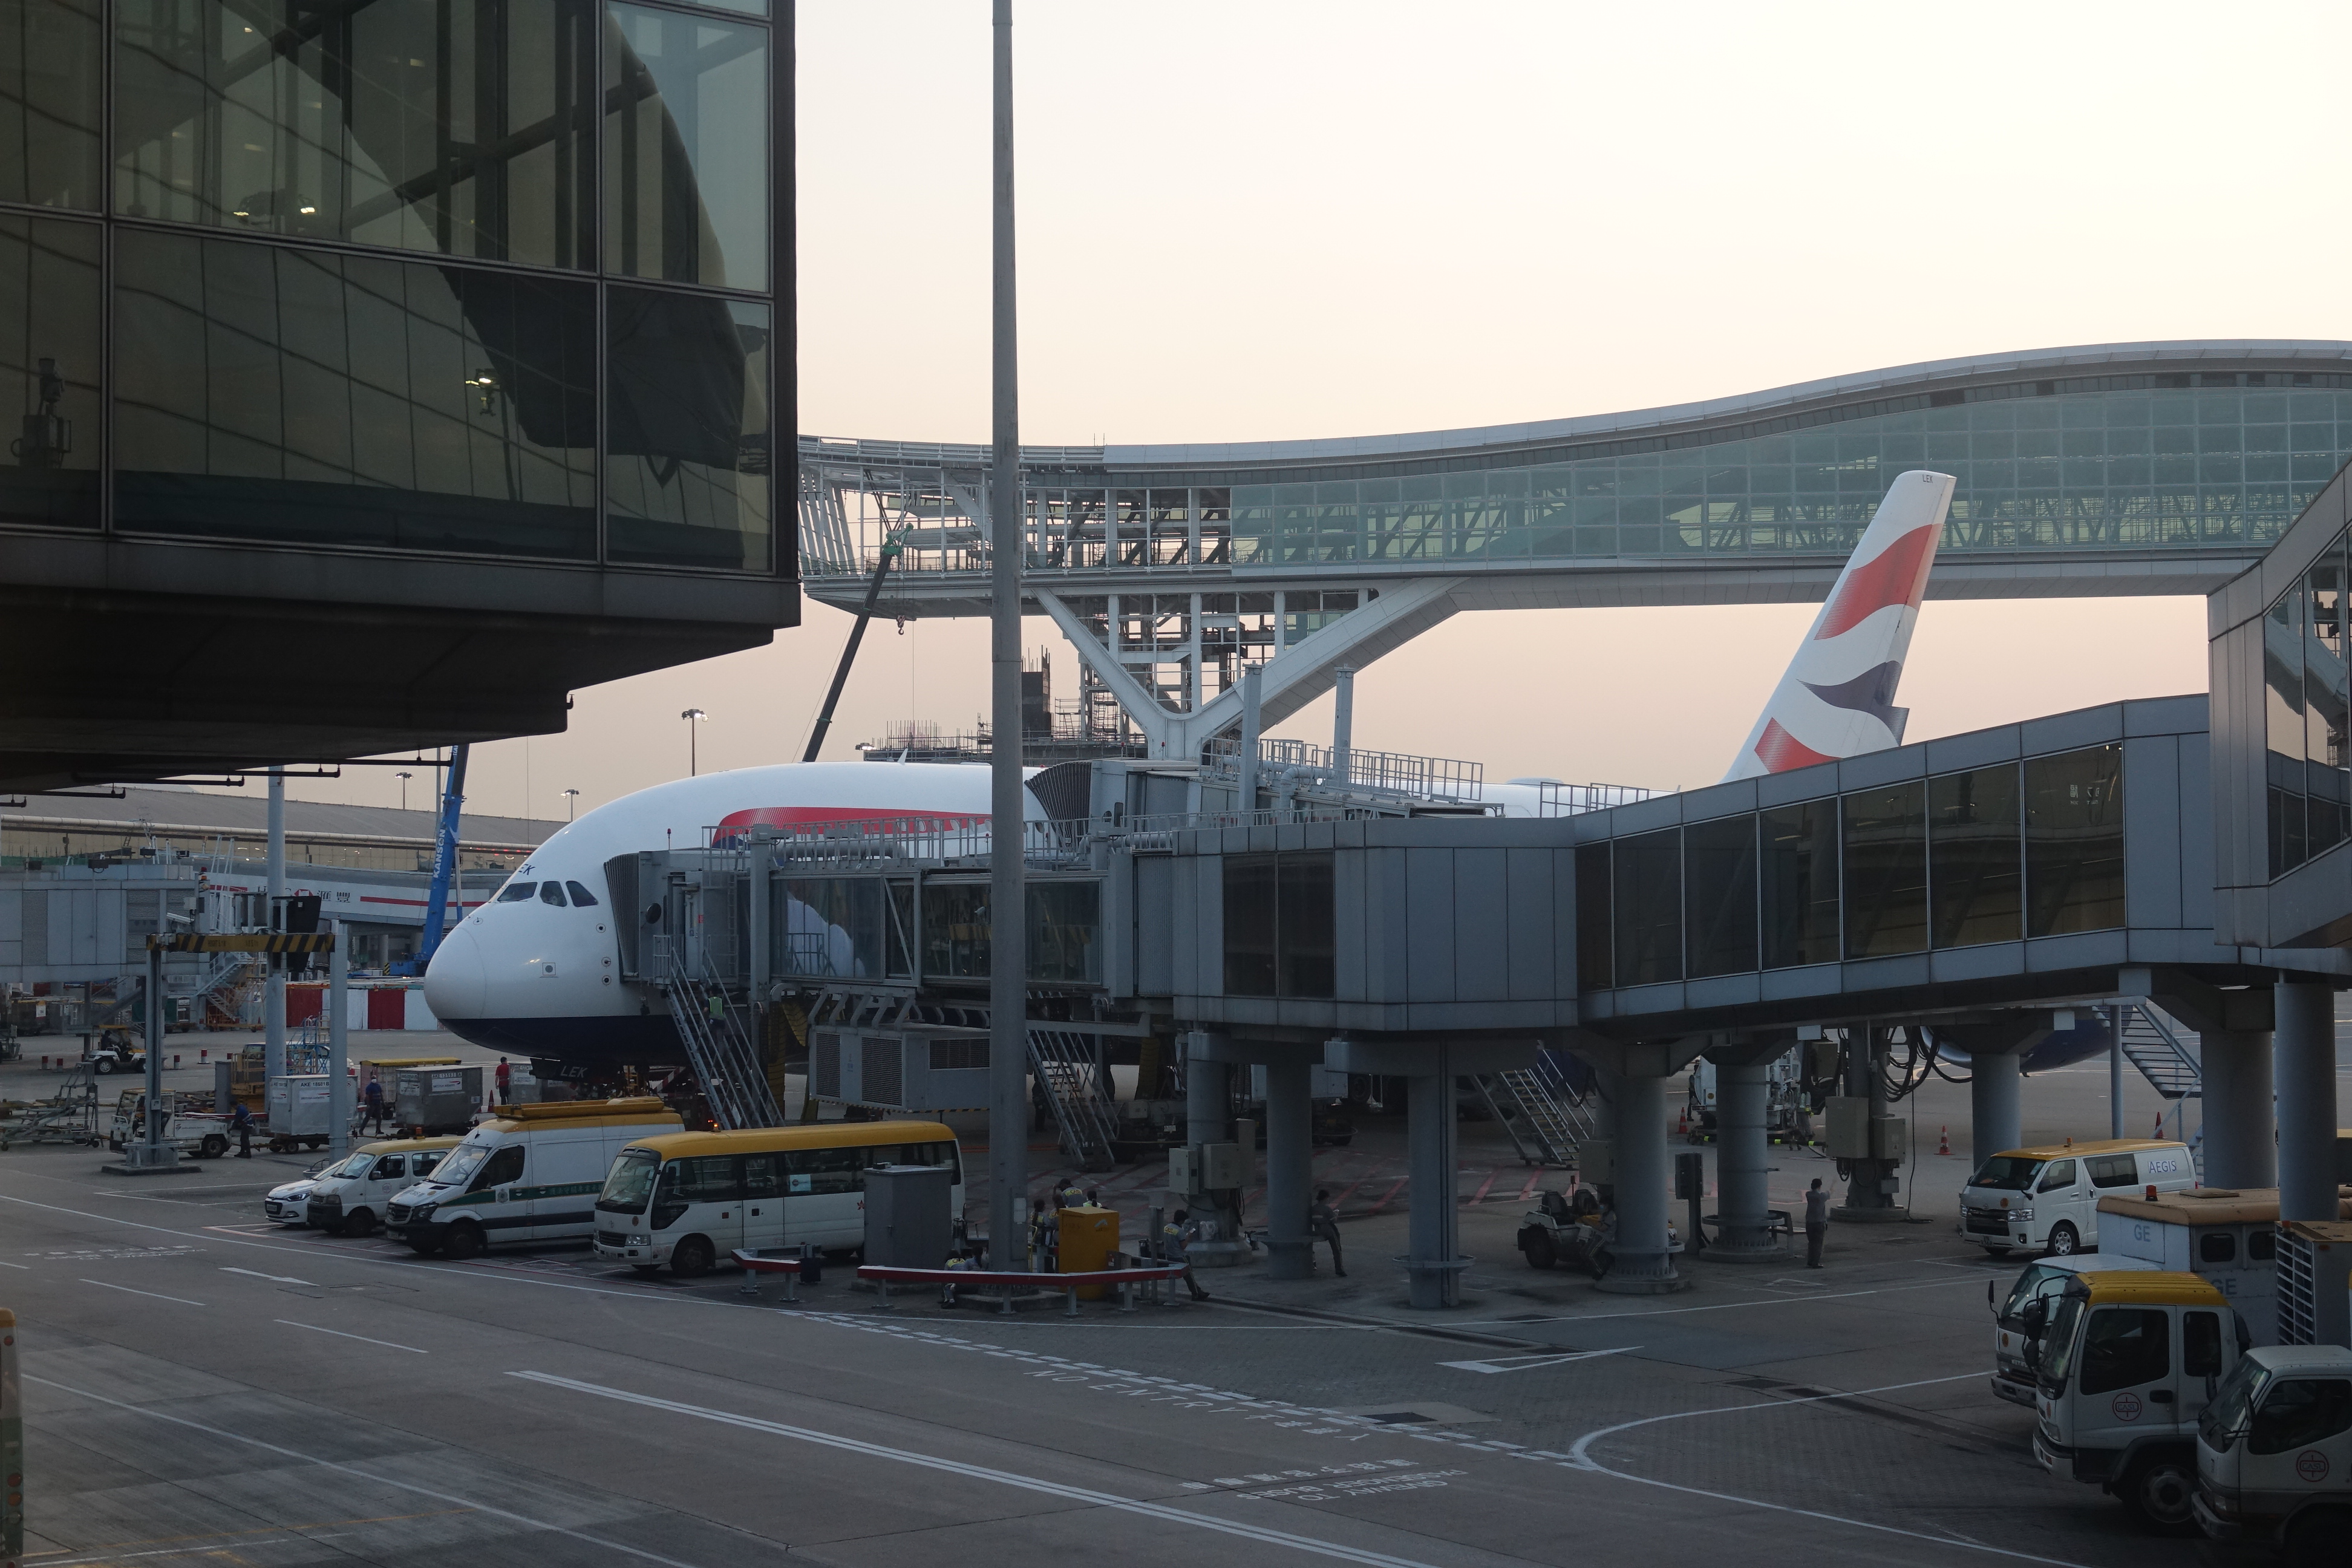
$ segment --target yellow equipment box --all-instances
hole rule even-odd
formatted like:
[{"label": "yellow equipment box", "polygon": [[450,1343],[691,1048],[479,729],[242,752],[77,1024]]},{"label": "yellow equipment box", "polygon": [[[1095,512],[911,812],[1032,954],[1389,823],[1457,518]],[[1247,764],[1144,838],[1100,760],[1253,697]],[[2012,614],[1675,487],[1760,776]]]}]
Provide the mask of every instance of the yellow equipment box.
[{"label": "yellow equipment box", "polygon": [[[1110,1258],[1119,1250],[1119,1215],[1112,1209],[1092,1206],[1064,1207],[1059,1213],[1059,1271],[1068,1273],[1095,1271],[1108,1268]],[[1101,1300],[1108,1288],[1097,1284],[1079,1288],[1077,1294],[1083,1300]]]}]

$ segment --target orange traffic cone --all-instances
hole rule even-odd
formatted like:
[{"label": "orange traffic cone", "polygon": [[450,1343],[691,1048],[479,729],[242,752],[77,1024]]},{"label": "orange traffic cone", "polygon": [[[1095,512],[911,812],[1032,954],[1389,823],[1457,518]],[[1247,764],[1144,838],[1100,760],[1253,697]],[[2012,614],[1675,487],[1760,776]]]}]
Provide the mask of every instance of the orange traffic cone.
[{"label": "orange traffic cone", "polygon": [[1948,1156],[1952,1154],[1948,1140],[1948,1127],[1945,1125],[1939,1129],[1939,1146],[1937,1152],[1939,1155]]},{"label": "orange traffic cone", "polygon": [[1676,1136],[1686,1136],[1688,1129],[1687,1109],[1678,1113]]}]

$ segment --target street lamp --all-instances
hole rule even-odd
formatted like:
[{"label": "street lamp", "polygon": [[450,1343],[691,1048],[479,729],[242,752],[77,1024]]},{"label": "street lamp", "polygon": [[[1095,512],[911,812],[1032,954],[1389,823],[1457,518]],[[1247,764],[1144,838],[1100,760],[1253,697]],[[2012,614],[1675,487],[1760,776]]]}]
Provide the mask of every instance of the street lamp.
[{"label": "street lamp", "polygon": [[708,718],[707,713],[698,708],[689,708],[680,713],[681,719],[687,721],[689,734],[689,750],[690,777],[698,774],[698,737],[695,726]]},{"label": "street lamp", "polygon": [[401,795],[401,807],[404,812],[405,808],[407,781],[414,775],[410,771],[400,771],[395,775],[400,782]]},{"label": "street lamp", "polygon": [[562,792],[567,801],[567,823],[576,819],[576,799],[581,792],[575,788],[566,788]]}]

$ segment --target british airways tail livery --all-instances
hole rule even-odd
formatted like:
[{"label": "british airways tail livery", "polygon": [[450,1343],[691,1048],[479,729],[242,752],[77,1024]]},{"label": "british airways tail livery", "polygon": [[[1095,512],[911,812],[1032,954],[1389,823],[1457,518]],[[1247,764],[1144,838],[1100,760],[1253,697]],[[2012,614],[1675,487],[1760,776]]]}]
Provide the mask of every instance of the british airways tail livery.
[{"label": "british airways tail livery", "polygon": [[1897,476],[1723,781],[1731,782],[1900,745],[1908,710],[1894,705],[1896,689],[1955,486],[1952,476],[1915,469]]}]

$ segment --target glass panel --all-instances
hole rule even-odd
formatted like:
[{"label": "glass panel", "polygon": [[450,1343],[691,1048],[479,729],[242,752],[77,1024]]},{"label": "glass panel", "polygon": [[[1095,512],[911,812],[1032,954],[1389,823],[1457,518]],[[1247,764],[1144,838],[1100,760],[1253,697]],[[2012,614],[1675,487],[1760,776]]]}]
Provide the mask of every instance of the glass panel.
[{"label": "glass panel", "polygon": [[1624,986],[1680,980],[1683,971],[1679,829],[1668,829],[1613,841],[1615,984]]},{"label": "glass panel", "polygon": [[2315,857],[2346,838],[2345,790],[2347,707],[2345,643],[2345,566],[2340,550],[2331,549],[2307,574],[2305,584],[2304,666],[2305,680],[2306,787],[2311,795],[2307,809],[2306,853]]},{"label": "glass panel", "polygon": [[1277,938],[1280,994],[1287,997],[1330,998],[1335,992],[1334,860],[1329,853],[1295,853],[1279,856]]},{"label": "glass panel", "polygon": [[947,883],[929,881],[921,889],[923,969],[926,979],[987,979],[990,970],[992,922],[989,906],[989,889],[985,883]]},{"label": "glass panel", "polygon": [[27,205],[94,210],[100,205],[103,26],[97,0],[0,0],[0,200]]},{"label": "glass panel", "polygon": [[127,215],[560,267],[590,266],[593,185],[590,147],[594,39],[587,0],[367,0],[362,5],[320,6],[307,0],[123,0],[119,25],[115,203]]},{"label": "glass panel", "polygon": [[1101,979],[1101,950],[1100,882],[1090,880],[1079,882],[1031,882],[1025,888],[1028,920],[1026,962],[1030,980],[1046,983],[1098,983]]},{"label": "glass panel", "polygon": [[2027,761],[2024,765],[2027,854],[2028,935],[2035,937],[2123,926],[2125,883],[2120,743],[2112,743]]},{"label": "glass panel", "polygon": [[1929,827],[1934,911],[1934,945],[1940,948],[2017,940],[2022,934],[2021,799],[2018,765],[2004,763],[1929,780]]},{"label": "glass panel", "polygon": [[594,557],[594,301],[591,284],[126,229],[117,233],[116,508],[121,527],[146,531],[573,559]]},{"label": "glass panel", "polygon": [[1233,995],[1274,996],[1277,987],[1276,904],[1276,857],[1270,855],[1229,855],[1223,858],[1223,929],[1224,991]]},{"label": "glass panel", "polygon": [[772,884],[771,965],[778,974],[873,978],[882,973],[881,896],[878,881],[870,878],[790,879]]},{"label": "glass panel", "polygon": [[1924,780],[1843,796],[1845,955],[1852,958],[1918,952],[1927,947],[1927,869]]},{"label": "glass panel", "polygon": [[1611,846],[1604,842],[1577,846],[1574,863],[1577,973],[1578,992],[1604,990],[1613,984],[1612,928]]},{"label": "glass panel", "polygon": [[608,289],[607,548],[612,560],[765,571],[772,563],[769,387],[770,309],[765,306],[615,285]]},{"label": "glass panel", "polygon": [[1688,973],[1696,977],[1742,972],[1758,968],[1757,910],[1757,819],[1751,815],[1688,825],[1684,831],[1685,905]]},{"label": "glass panel", "polygon": [[101,353],[100,228],[98,225],[0,216],[0,387],[5,387],[6,458],[0,459],[0,522],[90,527],[99,525],[101,416],[98,381]]},{"label": "glass panel", "polygon": [[1768,809],[1759,814],[1762,963],[1767,969],[1837,961],[1839,954],[1839,862],[1835,801],[1824,799]]},{"label": "glass panel", "polygon": [[769,272],[767,29],[617,4],[607,6],[612,25],[606,35],[605,264],[608,270],[640,277],[764,290]]}]

